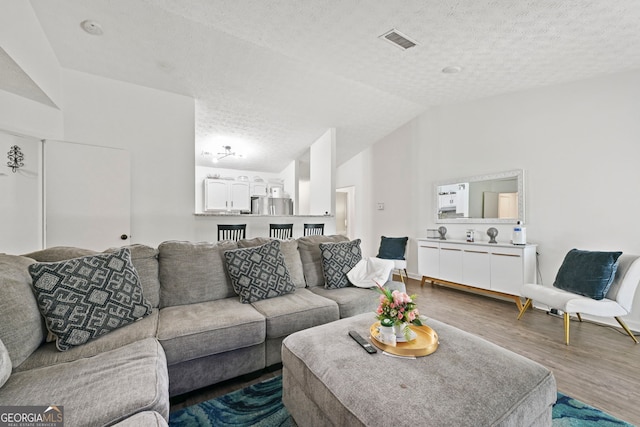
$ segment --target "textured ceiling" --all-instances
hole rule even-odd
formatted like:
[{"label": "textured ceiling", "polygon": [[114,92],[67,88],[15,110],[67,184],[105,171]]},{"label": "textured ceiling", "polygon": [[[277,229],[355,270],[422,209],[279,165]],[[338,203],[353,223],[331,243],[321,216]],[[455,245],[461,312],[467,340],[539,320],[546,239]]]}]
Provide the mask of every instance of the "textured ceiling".
[{"label": "textured ceiling", "polygon": [[[336,127],[338,165],[433,105],[452,103],[640,68],[640,3],[636,0],[543,0],[529,1],[495,0],[454,1],[438,0],[308,0],[30,0],[61,66],[189,96],[196,99],[196,154],[204,150],[219,152],[224,144],[243,154],[243,158],[228,158],[217,164],[221,167],[278,172],[299,155],[328,128]],[[420,44],[404,52],[377,37],[394,27]],[[99,21],[105,35],[98,37],[82,33],[79,23],[87,18]],[[460,74],[443,74],[442,68],[453,65],[463,67]],[[198,157],[198,164],[207,164],[205,159]]]},{"label": "textured ceiling", "polygon": [[0,89],[43,104],[51,107],[58,108],[55,104],[46,94],[22,69],[7,53],[5,50],[0,47],[0,76],[3,76],[0,80]]}]

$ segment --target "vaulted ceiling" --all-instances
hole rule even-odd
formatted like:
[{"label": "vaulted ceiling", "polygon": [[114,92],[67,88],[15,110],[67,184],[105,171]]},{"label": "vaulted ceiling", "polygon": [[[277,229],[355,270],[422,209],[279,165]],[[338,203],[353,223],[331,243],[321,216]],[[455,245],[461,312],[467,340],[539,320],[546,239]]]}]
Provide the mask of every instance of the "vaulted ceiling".
[{"label": "vaulted ceiling", "polygon": [[[636,0],[547,0],[525,1],[501,0],[307,0],[30,0],[34,10],[62,67],[193,97],[196,103],[196,130],[195,153],[223,151],[222,145],[230,145],[244,157],[228,157],[217,166],[277,172],[298,156],[328,128],[336,127],[338,165],[434,105],[459,102],[640,68],[640,3]],[[418,43],[406,51],[378,38],[393,27]],[[101,37],[82,32],[80,22],[93,19],[103,30]],[[443,73],[444,67],[461,67],[459,73]],[[207,164],[208,160],[198,156],[198,164]]]}]

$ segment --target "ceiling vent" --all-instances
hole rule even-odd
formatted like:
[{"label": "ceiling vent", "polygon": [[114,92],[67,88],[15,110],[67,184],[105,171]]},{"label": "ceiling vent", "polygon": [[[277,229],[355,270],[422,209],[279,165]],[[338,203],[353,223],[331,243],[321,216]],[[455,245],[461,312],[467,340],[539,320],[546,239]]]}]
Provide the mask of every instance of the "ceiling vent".
[{"label": "ceiling vent", "polygon": [[395,29],[393,29],[378,37],[387,41],[397,47],[403,50],[406,50],[413,47],[417,45],[417,43]]}]

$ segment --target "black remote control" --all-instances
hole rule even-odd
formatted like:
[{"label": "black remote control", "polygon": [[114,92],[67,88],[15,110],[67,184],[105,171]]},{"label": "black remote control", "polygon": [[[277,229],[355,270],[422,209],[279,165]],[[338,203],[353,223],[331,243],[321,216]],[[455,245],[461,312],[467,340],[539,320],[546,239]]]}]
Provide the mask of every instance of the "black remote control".
[{"label": "black remote control", "polygon": [[357,332],[355,331],[349,331],[349,335],[361,346],[370,354],[378,353],[377,352],[377,350],[366,340]]}]

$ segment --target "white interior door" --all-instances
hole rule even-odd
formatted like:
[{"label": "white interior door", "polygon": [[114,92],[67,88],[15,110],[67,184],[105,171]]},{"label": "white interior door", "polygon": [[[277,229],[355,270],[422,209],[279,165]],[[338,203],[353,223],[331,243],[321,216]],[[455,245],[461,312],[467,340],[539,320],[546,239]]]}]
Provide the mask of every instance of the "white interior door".
[{"label": "white interior door", "polygon": [[498,218],[518,218],[518,202],[517,197],[518,193],[499,193],[498,209],[499,213]]},{"label": "white interior door", "polygon": [[130,234],[130,157],[127,151],[118,149],[58,141],[46,140],[44,144],[44,163],[45,247],[62,246],[72,246],[102,251],[107,248],[127,244]]}]

